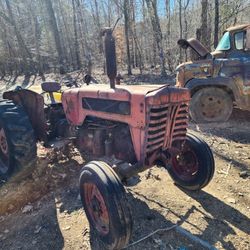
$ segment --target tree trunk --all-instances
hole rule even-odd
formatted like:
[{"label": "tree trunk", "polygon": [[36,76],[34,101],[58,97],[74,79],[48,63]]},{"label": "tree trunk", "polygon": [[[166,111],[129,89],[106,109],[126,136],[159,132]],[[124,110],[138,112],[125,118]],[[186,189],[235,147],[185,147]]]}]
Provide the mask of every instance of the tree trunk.
[{"label": "tree trunk", "polygon": [[219,30],[219,0],[215,0],[214,5],[215,3],[215,10],[214,25],[214,48],[216,48],[218,44]]},{"label": "tree trunk", "polygon": [[183,35],[182,19],[182,0],[178,0],[179,8],[179,25],[180,33],[179,38],[181,39]]},{"label": "tree trunk", "polygon": [[[187,2],[184,1],[184,7],[183,5],[184,15],[184,39],[187,39],[188,27],[187,14],[187,10],[190,0],[185,1]],[[185,50],[185,61],[187,61],[187,50]]]},{"label": "tree trunk", "polygon": [[125,35],[126,45],[127,61],[127,67],[128,75],[132,75],[131,64],[130,45],[129,47],[129,5],[127,0],[124,0],[124,6],[123,4],[124,14],[124,19],[125,25],[124,23]]},{"label": "tree trunk", "polygon": [[167,24],[167,44],[169,47],[170,39],[170,31],[171,27],[170,16],[170,0],[166,0],[165,2],[166,6],[166,10]]},{"label": "tree trunk", "polygon": [[166,75],[165,58],[163,49],[162,38],[162,34],[161,30],[160,23],[157,11],[157,1],[155,0],[146,0],[147,5],[149,12],[151,22],[153,30],[154,38],[156,42],[157,47],[160,59],[161,67],[161,76],[165,77],[167,74]]},{"label": "tree trunk", "polygon": [[24,73],[25,75],[29,75],[30,73],[30,69],[29,60],[30,62],[32,61],[32,57],[30,52],[25,44],[22,36],[17,27],[17,25],[15,19],[13,15],[11,6],[9,0],[5,0],[8,12],[9,17],[9,21],[7,17],[6,21],[7,21],[13,26],[17,40],[19,49],[23,60],[24,65]]},{"label": "tree trunk", "polygon": [[203,45],[209,49],[210,47],[208,36],[209,36],[208,31],[207,15],[208,9],[208,0],[202,0],[201,3],[202,7],[201,18],[201,29],[200,27],[201,42]]},{"label": "tree trunk", "polygon": [[32,0],[30,0],[26,2],[26,3],[30,13],[30,19],[33,21],[32,26],[34,34],[35,42],[36,60],[38,73],[41,77],[44,82],[45,80],[43,65],[42,60],[40,52],[40,47],[41,33],[41,29],[40,25],[38,21],[37,14],[35,10],[32,6]]},{"label": "tree trunk", "polygon": [[86,31],[84,28],[87,28],[84,25],[84,20],[83,22],[84,16],[82,12],[82,7],[79,0],[76,0],[76,7],[78,19],[79,20],[78,25],[79,34],[80,42],[80,57],[81,55],[81,51],[83,56],[84,53],[85,55],[86,36],[87,32]]},{"label": "tree trunk", "polygon": [[57,50],[59,66],[59,70],[61,74],[65,73],[64,60],[63,51],[58,28],[54,11],[53,9],[51,0],[44,0],[48,14],[50,27],[52,33],[54,37],[56,50]]},{"label": "tree trunk", "polygon": [[75,67],[76,69],[80,69],[81,67],[80,57],[80,53],[78,38],[77,26],[77,22],[76,7],[75,0],[72,0],[73,12],[73,18],[74,34],[74,41],[75,57]]},{"label": "tree trunk", "polygon": [[101,28],[102,30],[100,19],[99,8],[97,0],[95,0],[94,3],[95,3],[95,7],[96,21],[97,25],[98,37],[98,41],[99,45],[98,43],[99,53],[102,54],[103,54],[103,43],[101,33]]},{"label": "tree trunk", "polygon": [[[179,8],[179,29],[180,33],[179,37],[181,40],[183,31],[182,24],[182,0],[178,0]],[[182,54],[182,50],[183,49],[179,48],[179,63],[183,62],[182,61],[182,56],[183,58]]]},{"label": "tree trunk", "polygon": [[56,0],[57,6],[55,4],[54,8],[57,12],[56,14],[59,16],[57,22],[58,31],[59,31],[62,48],[63,53],[64,65],[64,69],[69,68],[69,66],[73,66],[74,69],[75,65],[75,50],[74,45],[72,41],[74,41],[74,38],[73,33],[71,36],[71,30],[69,25],[66,19],[67,15],[67,12],[63,7],[64,0]]}]

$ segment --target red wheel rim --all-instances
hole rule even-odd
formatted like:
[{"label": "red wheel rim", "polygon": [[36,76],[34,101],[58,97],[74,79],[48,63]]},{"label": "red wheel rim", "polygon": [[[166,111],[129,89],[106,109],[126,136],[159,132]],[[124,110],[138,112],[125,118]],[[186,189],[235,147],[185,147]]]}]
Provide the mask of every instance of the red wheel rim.
[{"label": "red wheel rim", "polygon": [[196,155],[192,149],[188,147],[185,147],[185,149],[181,151],[180,149],[172,149],[172,169],[175,174],[181,179],[184,181],[192,181],[197,173],[199,168],[199,164]]},{"label": "red wheel rim", "polygon": [[0,131],[0,149],[3,154],[7,156],[8,154],[8,146],[6,136],[3,128],[1,128]]},{"label": "red wheel rim", "polygon": [[3,128],[1,126],[0,128],[0,170],[2,173],[6,173],[8,171],[9,167],[9,150],[6,136]]},{"label": "red wheel rim", "polygon": [[89,215],[90,215],[95,227],[98,232],[104,235],[108,234],[109,230],[109,214],[104,199],[102,195],[95,184],[91,183],[86,183],[83,185],[84,191],[84,195],[87,208]]}]

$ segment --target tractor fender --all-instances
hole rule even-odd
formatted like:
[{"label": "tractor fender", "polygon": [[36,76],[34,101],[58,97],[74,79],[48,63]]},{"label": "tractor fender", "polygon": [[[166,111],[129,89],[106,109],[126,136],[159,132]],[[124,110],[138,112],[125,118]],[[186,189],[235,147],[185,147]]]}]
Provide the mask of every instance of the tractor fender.
[{"label": "tractor fender", "polygon": [[212,78],[214,77],[210,77],[208,78],[192,79],[188,81],[185,85],[185,87],[189,89],[191,94],[191,96],[200,89],[210,87],[216,87],[220,88],[224,90],[231,96],[232,100],[236,102],[236,103],[240,103],[241,97],[241,92],[238,86],[237,86],[232,78],[220,77]]},{"label": "tractor fender", "polygon": [[6,99],[11,100],[17,105],[23,106],[24,109],[28,116],[34,130],[35,134],[37,138],[38,139],[46,142],[47,140],[45,117],[44,108],[44,100],[43,96],[33,91],[27,89],[17,88],[19,89],[8,91],[3,93],[3,98]]}]

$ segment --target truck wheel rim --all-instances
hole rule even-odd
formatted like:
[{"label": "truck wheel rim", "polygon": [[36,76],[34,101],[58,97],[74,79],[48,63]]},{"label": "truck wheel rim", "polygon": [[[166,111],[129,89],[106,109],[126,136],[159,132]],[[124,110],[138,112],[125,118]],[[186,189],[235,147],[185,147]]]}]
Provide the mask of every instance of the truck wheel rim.
[{"label": "truck wheel rim", "polygon": [[8,147],[7,140],[4,130],[1,126],[0,129],[0,170],[2,173],[6,173],[8,171],[9,159],[9,151]]},{"label": "truck wheel rim", "polygon": [[109,233],[109,214],[104,199],[102,195],[95,184],[91,183],[85,183],[84,186],[84,195],[89,215],[90,215],[91,219],[91,220],[94,224],[93,226],[95,227],[97,231],[103,235],[105,235]]},{"label": "truck wheel rim", "polygon": [[224,102],[221,98],[214,96],[204,96],[201,101],[201,107],[202,115],[208,118],[215,118],[221,115],[223,111],[224,106]]},{"label": "truck wheel rim", "polygon": [[172,169],[173,171],[178,177],[179,178],[184,181],[192,181],[195,177],[198,171],[199,167],[198,160],[193,150],[189,148],[186,148],[184,152],[180,152],[179,148],[178,150],[177,148],[176,151],[173,157],[172,158]]}]

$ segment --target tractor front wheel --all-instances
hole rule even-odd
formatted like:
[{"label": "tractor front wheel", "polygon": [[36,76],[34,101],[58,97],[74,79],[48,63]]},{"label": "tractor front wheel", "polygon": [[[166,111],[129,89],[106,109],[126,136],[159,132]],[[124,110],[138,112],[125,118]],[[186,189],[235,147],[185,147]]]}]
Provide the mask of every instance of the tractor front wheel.
[{"label": "tractor front wheel", "polygon": [[111,167],[105,163],[100,161],[93,161],[86,164],[81,171],[80,180],[80,194],[83,206],[91,228],[101,241],[105,248],[110,249],[120,249],[128,244],[132,230],[132,222],[130,208],[125,196],[125,190],[118,177]]},{"label": "tractor front wheel", "polygon": [[28,117],[24,110],[21,106],[17,106],[11,101],[6,100],[0,102],[0,179],[8,179],[13,173],[30,166],[33,165],[36,159],[36,142],[33,129],[30,122]]},{"label": "tractor front wheel", "polygon": [[214,160],[213,155],[209,146],[204,141],[192,134],[187,134],[187,137],[185,141],[177,141],[173,143],[173,147],[169,150],[171,157],[170,166],[168,169],[170,175],[176,184],[181,187],[188,190],[199,190],[206,186],[211,180],[213,176],[214,172]]}]

